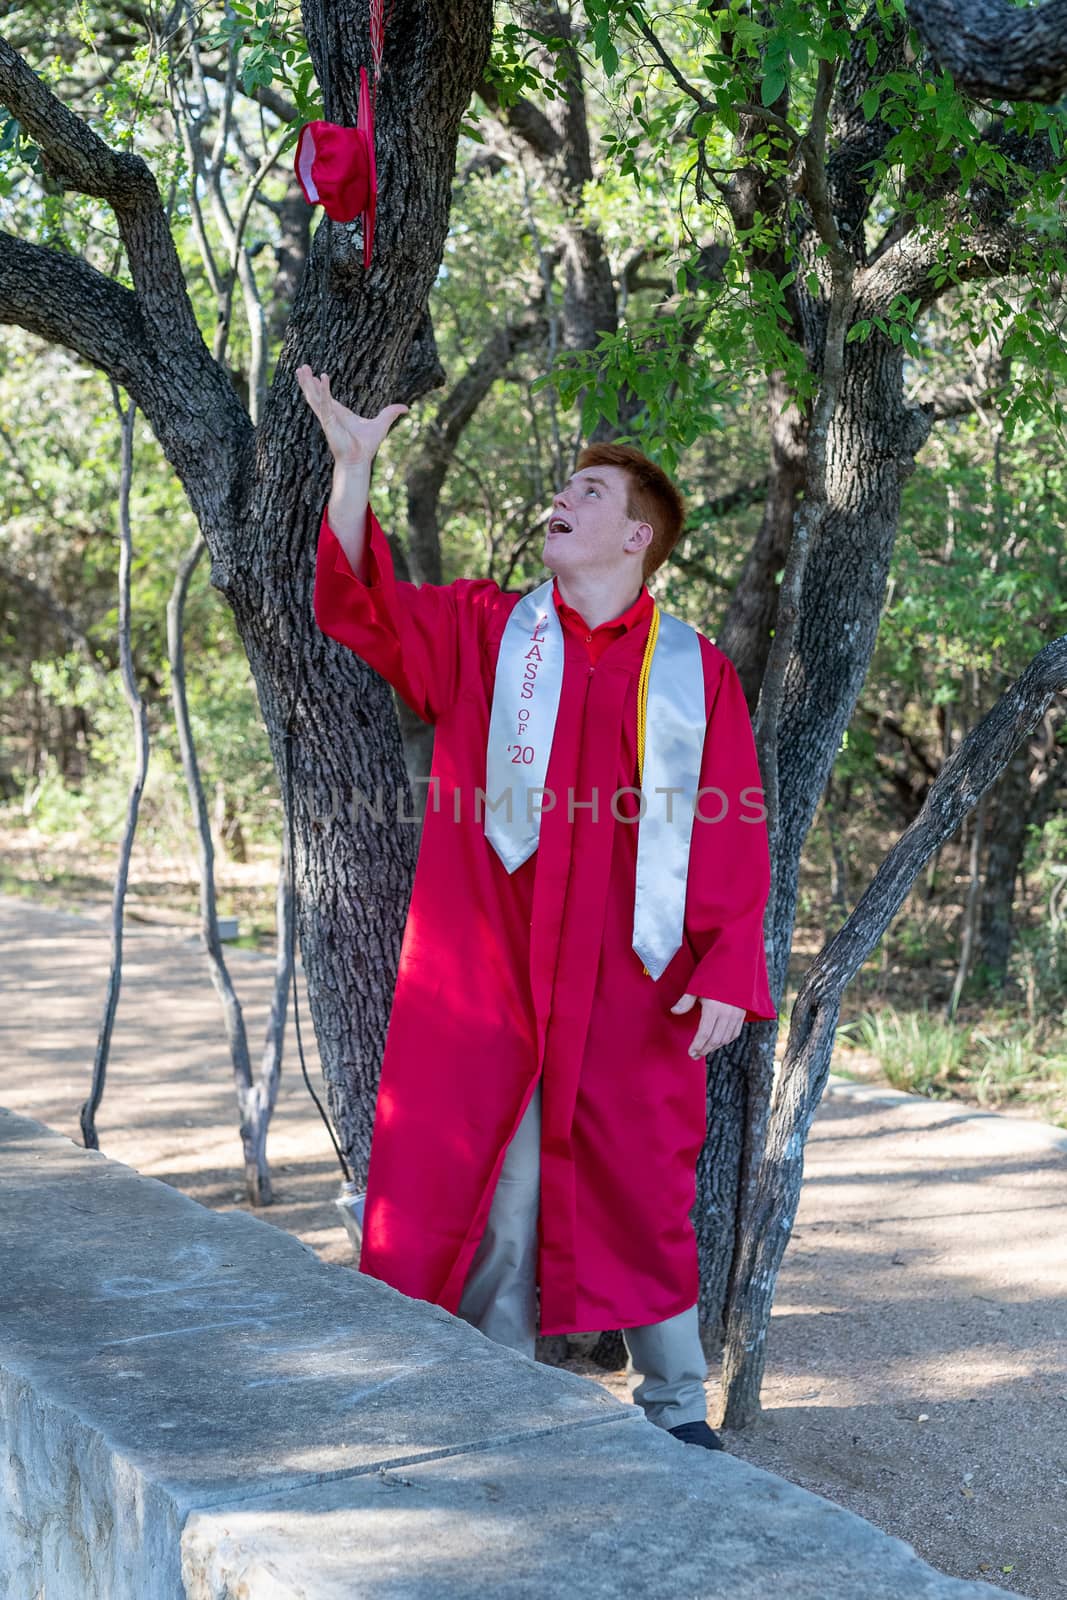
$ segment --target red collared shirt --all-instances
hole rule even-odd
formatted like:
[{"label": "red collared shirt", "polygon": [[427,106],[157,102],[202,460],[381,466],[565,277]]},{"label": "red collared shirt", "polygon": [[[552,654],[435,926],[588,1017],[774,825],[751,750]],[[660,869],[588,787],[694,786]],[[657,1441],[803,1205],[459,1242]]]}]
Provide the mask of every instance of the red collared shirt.
[{"label": "red collared shirt", "polygon": [[647,626],[653,610],[653,602],[649,589],[645,586],[630,607],[616,618],[590,629],[581,614],[561,599],[557,579],[554,583],[554,593],[558,614],[562,625],[572,636],[582,639],[591,661],[595,666],[609,645],[635,627]]}]

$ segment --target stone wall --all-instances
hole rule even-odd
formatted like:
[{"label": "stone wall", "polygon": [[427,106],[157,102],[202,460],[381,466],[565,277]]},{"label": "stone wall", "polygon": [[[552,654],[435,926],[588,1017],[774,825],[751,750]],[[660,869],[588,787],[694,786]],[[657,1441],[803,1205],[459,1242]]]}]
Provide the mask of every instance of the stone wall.
[{"label": "stone wall", "polygon": [[470,1597],[726,1597],[747,1600],[978,1600],[1000,1591],[936,1574],[906,1546],[838,1507],[732,1457],[680,1445],[590,1382],[499,1348],[453,1317],[344,1268],[326,1266],[294,1238],[241,1213],[213,1214],[170,1187],[81,1149],[37,1123],[0,1110],[0,1594],[9,1600],[465,1600]]}]

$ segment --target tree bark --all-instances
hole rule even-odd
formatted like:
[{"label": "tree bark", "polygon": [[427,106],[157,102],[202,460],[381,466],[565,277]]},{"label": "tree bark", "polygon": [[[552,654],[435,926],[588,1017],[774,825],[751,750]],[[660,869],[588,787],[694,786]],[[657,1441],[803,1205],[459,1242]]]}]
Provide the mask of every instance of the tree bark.
[{"label": "tree bark", "polygon": [[1067,86],[1067,0],[1048,0],[1037,6],[1020,7],[1006,0],[906,0],[907,16],[940,66],[951,75],[961,92],[982,99],[1048,103],[1058,100]]},{"label": "tree bark", "polygon": [[[115,153],[69,111],[4,41],[0,41],[0,98],[40,147],[51,180],[108,202],[115,212],[134,287],[129,291],[74,257],[0,234],[0,317],[68,346],[117,379],[143,410],[184,485],[211,553],[213,582],[229,600],[251,666],[276,763],[282,773],[291,747],[298,924],[332,1115],[353,1169],[365,1172],[377,1080],[414,860],[412,830],[394,824],[396,799],[409,800],[399,737],[387,690],[368,668],[318,633],[310,613],[315,539],[328,482],[325,445],[295,381],[294,368],[305,360],[332,373],[335,393],[366,415],[394,399],[412,400],[440,377],[432,338],[425,337],[427,300],[443,254],[460,122],[487,61],[492,25],[492,0],[397,0],[390,22],[377,107],[379,200],[374,261],[365,273],[355,225],[317,229],[261,422],[256,430],[199,332],[155,180],[140,157]],[[370,66],[366,0],[309,1],[304,10],[305,33],[321,81],[327,61],[335,121],[356,123],[359,60]],[[358,801],[383,790],[381,822]]]},{"label": "tree bark", "polygon": [[742,1427],[758,1413],[760,1388],[766,1355],[765,1342],[777,1276],[799,1202],[805,1144],[828,1075],[842,994],[880,939],[933,850],[954,832],[1041,718],[1054,695],[1067,687],[1067,639],[1066,635],[1046,646],[986,717],[970,733],[939,774],[917,818],[894,845],[850,917],[808,969],[793,1009],[788,1045],[776,1083],[765,1154],[759,1175],[753,1219],[740,1244],[738,1276],[744,1286],[729,1333],[724,1364],[725,1427]]},{"label": "tree bark", "polygon": [[218,927],[213,846],[209,816],[196,753],[186,693],[183,627],[185,599],[193,575],[206,547],[199,533],[180,564],[167,608],[167,635],[174,709],[181,758],[198,844],[200,887],[201,936],[213,985],[221,1003],[234,1080],[245,1169],[246,1191],[251,1204],[258,1207],[272,1204],[272,1181],[266,1157],[266,1136],[277,1093],[281,1061],[281,1039],[277,1019],[279,1004],[284,1021],[290,979],[291,949],[284,933],[285,902],[281,898],[278,909],[280,955],[263,1066],[259,1078],[254,1080],[243,1012],[224,959]]},{"label": "tree bark", "polygon": [[128,794],[126,819],[121,842],[112,902],[111,956],[104,1008],[99,1031],[89,1095],[80,1110],[80,1123],[84,1147],[98,1150],[99,1142],[95,1119],[104,1093],[112,1033],[121,988],[125,897],[132,851],[149,758],[149,734],[146,709],[137,687],[131,643],[131,580],[133,552],[130,506],[133,469],[133,440],[137,407],[130,401],[124,413],[116,390],[116,410],[121,420],[121,471],[119,497],[120,544],[118,629],[122,684],[133,722],[135,767]]},{"label": "tree bark", "polygon": [[778,582],[791,544],[794,522],[807,471],[807,423],[788,388],[784,374],[775,371],[769,375],[767,401],[771,450],[765,505],[760,528],[745,560],[715,643],[728,654],[739,672],[750,711],[755,711],[772,639],[778,600]]},{"label": "tree bark", "polygon": [[[241,570],[222,582],[248,654],[278,770],[291,775],[298,924],[311,1010],[326,1078],[329,1111],[350,1167],[359,1182],[366,1174],[376,1089],[415,857],[415,830],[395,820],[412,812],[400,739],[387,688],[367,666],[317,632],[309,613],[314,547],[328,484],[326,453],[318,425],[302,401],[293,373],[302,360],[331,373],[334,393],[363,415],[372,415],[391,400],[411,401],[438,380],[439,368],[432,340],[420,339],[428,298],[443,253],[460,122],[488,55],[491,20],[489,0],[460,0],[434,7],[398,0],[391,22],[377,107],[380,198],[374,261],[365,274],[354,228],[333,227],[329,252],[324,228],[316,233],[257,441],[257,476],[249,486]],[[331,62],[335,120],[355,123],[358,79],[351,42],[365,39],[357,5],[331,6],[331,39],[350,42]],[[320,77],[323,46],[316,7],[305,6],[305,27]]]},{"label": "tree bark", "polygon": [[612,272],[599,231],[582,219],[586,186],[594,178],[581,62],[573,37],[570,13],[554,2],[520,0],[514,7],[517,17],[533,32],[546,34],[565,42],[554,58],[540,51],[542,65],[562,81],[563,91],[541,111],[524,100],[501,112],[495,92],[488,83],[481,86],[481,95],[509,129],[536,156],[547,185],[565,214],[558,238],[564,265],[562,340],[565,349],[593,350],[601,333],[617,330],[617,299]]}]

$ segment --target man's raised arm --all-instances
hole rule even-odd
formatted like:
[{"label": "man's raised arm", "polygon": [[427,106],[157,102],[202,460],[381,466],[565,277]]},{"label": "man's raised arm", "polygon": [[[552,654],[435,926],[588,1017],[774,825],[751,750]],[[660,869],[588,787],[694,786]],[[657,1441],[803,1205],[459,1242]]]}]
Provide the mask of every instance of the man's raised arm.
[{"label": "man's raised arm", "polygon": [[371,472],[374,458],[395,420],[409,410],[407,406],[396,404],[386,407],[375,418],[362,418],[335,400],[331,393],[329,376],[325,372],[317,379],[308,365],[297,369],[296,376],[306,400],[320,422],[333,457],[333,478],[327,514],[330,527],[344,551],[354,575],[365,579],[366,534]]},{"label": "man's raised arm", "polygon": [[424,721],[435,722],[455,703],[462,675],[479,671],[485,612],[500,594],[498,586],[487,580],[458,579],[449,584],[417,586],[396,577],[388,542],[368,503],[372,462],[392,423],[408,409],[400,404],[387,407],[374,418],[360,418],[332,398],[327,374],[317,379],[306,365],[296,373],[304,395],[321,423],[334,460],[331,496],[318,541],[313,612],[320,629],[371,665]]}]

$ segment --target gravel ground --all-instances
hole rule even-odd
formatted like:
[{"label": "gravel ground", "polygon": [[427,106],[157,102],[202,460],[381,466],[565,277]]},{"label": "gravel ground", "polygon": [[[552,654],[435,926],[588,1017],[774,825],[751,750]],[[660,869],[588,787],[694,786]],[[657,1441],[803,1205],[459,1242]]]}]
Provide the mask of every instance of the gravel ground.
[{"label": "gravel ground", "polygon": [[[762,1415],[750,1429],[723,1435],[731,1452],[837,1501],[909,1543],[936,1568],[1039,1600],[1067,1600],[1067,1134],[1038,1123],[839,1081],[826,1094],[809,1141],[800,1211],[780,1277],[768,1348]],[[156,927],[127,933],[125,971],[108,1087],[98,1123],[103,1152],[224,1211],[243,1205],[233,1094],[217,1001],[194,940]],[[89,1083],[108,960],[107,916],[78,917],[0,896],[0,1033],[0,1103],[77,1138],[78,1109]],[[303,1087],[291,1041],[269,1148],[278,1199],[262,1219],[296,1233],[328,1261],[351,1261],[332,1203],[339,1176],[329,1142]],[[254,1057],[270,1003],[271,964],[262,958],[234,951],[231,966],[248,1020]],[[626,1376],[570,1363],[625,1397]],[[709,1383],[711,1419],[718,1408],[717,1384]]]}]

